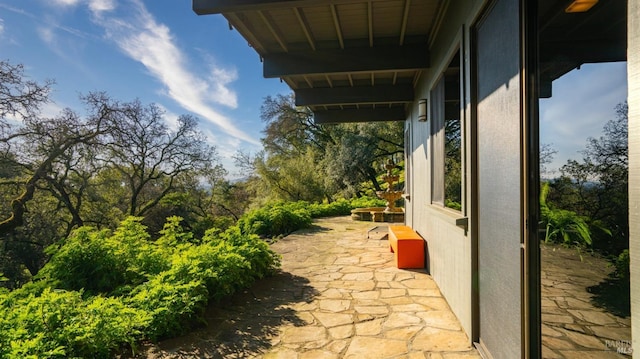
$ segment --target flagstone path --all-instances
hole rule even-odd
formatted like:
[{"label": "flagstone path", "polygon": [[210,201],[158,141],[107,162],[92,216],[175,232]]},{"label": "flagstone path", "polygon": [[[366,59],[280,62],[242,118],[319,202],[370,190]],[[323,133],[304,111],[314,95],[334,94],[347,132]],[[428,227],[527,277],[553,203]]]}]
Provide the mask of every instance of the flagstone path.
[{"label": "flagstone path", "polygon": [[[588,253],[580,253],[574,248],[567,248],[557,245],[541,244],[542,338],[542,357],[552,359],[560,358],[599,359],[628,358],[632,355],[630,317],[624,308],[607,308],[598,301],[598,290],[609,296],[621,296],[630,294],[610,292],[616,289],[606,280],[613,269],[605,259]],[[619,300],[623,298],[613,298]]]},{"label": "flagstone path", "polygon": [[313,359],[352,358],[356,359],[397,358],[415,359],[430,358],[480,358],[463,331],[432,278],[422,270],[402,270],[395,268],[387,240],[381,240],[383,232],[374,232],[367,238],[367,230],[375,225],[370,222],[354,222],[348,216],[316,220],[313,228],[290,235],[273,244],[272,248],[282,254],[282,270],[278,275],[260,281],[249,290],[234,297],[227,303],[207,311],[208,327],[191,333],[187,336],[166,341],[142,351],[147,358],[254,358]]}]

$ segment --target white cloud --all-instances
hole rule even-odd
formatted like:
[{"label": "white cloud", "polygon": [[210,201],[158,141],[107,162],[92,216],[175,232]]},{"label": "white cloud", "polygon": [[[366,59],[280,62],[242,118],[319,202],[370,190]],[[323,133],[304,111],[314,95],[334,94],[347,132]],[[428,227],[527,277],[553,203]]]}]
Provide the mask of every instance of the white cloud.
[{"label": "white cloud", "polygon": [[238,77],[235,70],[229,70],[211,64],[210,76],[204,77],[189,70],[188,60],[179,48],[169,28],[165,25],[156,21],[152,14],[148,12],[143,3],[138,0],[132,0],[133,8],[126,11],[132,16],[127,18],[110,17],[104,13],[94,13],[94,21],[105,28],[108,37],[129,57],[143,64],[150,73],[164,85],[166,94],[184,108],[200,116],[205,120],[217,126],[229,135],[254,144],[260,143],[238,128],[211,103],[213,103],[231,108],[237,108],[237,96],[227,85]]},{"label": "white cloud", "polygon": [[178,119],[179,117],[180,116],[170,111],[165,107],[159,104],[157,106],[161,108],[164,113],[163,117],[167,126],[168,126],[169,131],[170,131],[174,132],[178,130],[179,126]]},{"label": "white cloud", "polygon": [[95,14],[105,11],[109,11],[114,10],[116,6],[115,1],[116,0],[91,0],[89,3],[89,7],[91,11]]},{"label": "white cloud", "polygon": [[1,17],[0,19],[0,36],[2,36],[4,32],[4,21]]},{"label": "white cloud", "polygon": [[74,6],[78,4],[80,0],[53,0],[52,3],[54,5],[65,6],[69,7],[70,6]]}]

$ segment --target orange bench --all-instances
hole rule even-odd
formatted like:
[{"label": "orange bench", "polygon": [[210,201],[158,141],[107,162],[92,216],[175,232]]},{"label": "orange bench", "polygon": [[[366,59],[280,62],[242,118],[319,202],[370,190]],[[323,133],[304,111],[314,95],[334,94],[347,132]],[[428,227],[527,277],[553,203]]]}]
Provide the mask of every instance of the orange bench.
[{"label": "orange bench", "polygon": [[390,251],[395,253],[395,263],[398,268],[424,268],[425,263],[424,248],[424,239],[412,229],[410,227],[402,225],[393,225],[389,227],[389,239]]}]

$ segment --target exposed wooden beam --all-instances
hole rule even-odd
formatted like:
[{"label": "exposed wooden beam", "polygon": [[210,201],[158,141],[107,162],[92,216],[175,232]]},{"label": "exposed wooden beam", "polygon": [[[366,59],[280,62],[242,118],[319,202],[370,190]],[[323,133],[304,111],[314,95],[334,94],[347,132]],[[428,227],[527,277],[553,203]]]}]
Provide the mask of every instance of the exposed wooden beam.
[{"label": "exposed wooden beam", "polygon": [[[195,13],[199,15],[215,14],[231,12],[259,10],[279,9],[297,7],[302,7],[325,6],[331,4],[349,4],[362,3],[364,0],[192,0],[192,8]],[[385,1],[383,0],[368,0],[371,1]]]},{"label": "exposed wooden beam", "polygon": [[258,11],[258,13],[260,17],[263,21],[273,36],[280,45],[283,51],[288,52],[288,50],[287,46],[283,40],[283,37],[279,32],[276,27],[271,18],[262,11]]},{"label": "exposed wooden beam", "polygon": [[312,81],[310,80],[308,76],[303,76],[303,78],[310,88],[313,88],[314,86]]},{"label": "exposed wooden beam", "polygon": [[393,46],[383,46],[371,48],[361,48],[331,49],[312,51],[291,51],[287,53],[279,53],[265,54],[264,59],[263,75],[267,78],[297,75],[378,71],[415,70],[429,68],[429,54],[426,44],[417,45]]},{"label": "exposed wooden beam", "polygon": [[373,48],[373,37],[374,39],[373,30],[373,19],[372,2],[368,0],[367,5],[367,10],[368,26],[369,46]]},{"label": "exposed wooden beam", "polygon": [[325,75],[325,79],[327,82],[330,88],[333,88],[333,83],[330,77],[328,76],[330,75]]},{"label": "exposed wooden beam", "polygon": [[337,7],[333,4],[330,5],[333,20],[337,38],[338,38],[341,50],[342,49],[344,49],[344,41],[339,19],[336,8]]},{"label": "exposed wooden beam", "polygon": [[402,22],[401,26],[400,35],[399,45],[402,46],[404,43],[404,38],[405,36],[408,19],[410,6],[411,4],[411,0],[405,0],[404,10]]},{"label": "exposed wooden beam", "polygon": [[609,40],[587,41],[572,41],[540,42],[540,62],[556,61],[558,59],[565,59],[571,61],[575,61],[579,64],[586,63],[595,63],[621,61],[626,60],[626,44],[624,40],[614,39]]},{"label": "exposed wooden beam", "polygon": [[304,14],[299,11],[301,10],[297,8],[293,8],[294,14],[295,14],[306,37],[308,42],[311,49],[315,51],[316,49],[315,42],[310,32],[308,23]]},{"label": "exposed wooden beam", "polygon": [[266,49],[257,38],[253,36],[254,32],[253,27],[249,24],[245,23],[236,13],[230,13],[225,15],[229,22],[249,43],[261,56],[266,53]]},{"label": "exposed wooden beam", "polygon": [[297,106],[335,105],[342,104],[370,104],[383,102],[387,103],[391,102],[400,103],[411,103],[414,99],[414,90],[412,86],[407,84],[392,86],[393,85],[374,86],[350,87],[318,88],[299,89],[295,91],[295,102]]},{"label": "exposed wooden beam", "polygon": [[365,122],[394,121],[404,121],[406,118],[406,113],[404,107],[394,107],[390,108],[381,108],[371,109],[371,108],[332,110],[314,111],[314,122],[317,124],[335,124],[342,123]]}]

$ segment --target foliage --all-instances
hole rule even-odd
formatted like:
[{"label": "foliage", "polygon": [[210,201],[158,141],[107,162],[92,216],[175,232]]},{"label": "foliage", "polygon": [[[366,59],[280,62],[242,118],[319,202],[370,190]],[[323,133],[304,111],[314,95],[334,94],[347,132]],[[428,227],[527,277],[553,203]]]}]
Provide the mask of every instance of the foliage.
[{"label": "foliage", "polygon": [[585,217],[580,216],[575,212],[563,209],[554,208],[547,200],[549,189],[549,184],[545,182],[542,185],[540,196],[540,207],[541,219],[545,227],[545,242],[563,243],[569,245],[589,246],[592,244],[591,233]]},{"label": "foliage", "polygon": [[49,93],[53,82],[36,83],[27,79],[22,66],[0,61],[0,259],[0,270],[10,279],[1,286],[15,288],[37,273],[48,259],[42,249],[68,236],[74,229],[86,226],[114,229],[126,215],[144,216],[144,224],[150,228],[152,237],[157,237],[167,217],[178,215],[188,220],[188,229],[197,229],[196,234],[201,237],[210,223],[220,222],[220,226],[228,226],[228,222],[220,221],[218,208],[231,208],[231,214],[238,218],[241,213],[233,206],[225,205],[227,198],[217,199],[212,185],[226,174],[219,164],[216,149],[208,145],[204,136],[198,129],[198,119],[189,115],[180,115],[176,121],[170,122],[161,108],[154,104],[144,105],[138,100],[120,102],[101,92],[88,93],[80,98],[86,109],[83,113],[67,108],[50,117],[41,116],[40,108],[49,101]]},{"label": "foliage", "polygon": [[0,357],[111,357],[113,351],[125,345],[133,347],[136,341],[144,338],[157,339],[180,333],[202,318],[202,313],[208,301],[218,301],[240,289],[249,285],[256,279],[271,274],[279,265],[279,258],[258,236],[242,234],[236,226],[222,233],[217,229],[210,229],[203,238],[196,238],[181,226],[179,217],[169,218],[159,238],[153,241],[138,217],[128,217],[114,232],[83,227],[76,230],[54,252],[52,259],[39,274],[37,280],[9,293],[0,292],[0,312],[8,313],[0,318]]},{"label": "foliage", "polygon": [[462,160],[461,121],[456,117],[445,121],[445,139],[444,178],[444,194],[445,206],[457,210],[461,210],[462,194]]},{"label": "foliage", "polygon": [[49,93],[53,81],[47,81],[43,84],[32,81],[26,79],[24,72],[24,66],[20,64],[15,65],[3,60],[0,63],[0,130],[6,125],[5,116],[10,115],[14,116],[19,119],[31,117],[39,112],[41,106],[49,102]]},{"label": "foliage", "polygon": [[237,224],[243,234],[256,234],[265,237],[274,237],[280,235],[286,235],[298,229],[311,226],[311,217],[309,212],[298,203],[274,202],[248,212],[240,218]]},{"label": "foliage", "polygon": [[461,203],[453,201],[447,198],[445,200],[445,206],[448,208],[452,208],[452,209],[460,211],[462,208],[462,207]]},{"label": "foliage", "polygon": [[291,201],[305,200],[311,202],[333,201],[335,197],[362,196],[366,182],[376,190],[381,190],[378,175],[384,171],[382,165],[388,158],[402,154],[404,149],[403,122],[348,123],[333,125],[319,125],[315,123],[311,112],[308,108],[295,106],[293,96],[267,97],[262,106],[262,118],[266,125],[263,139],[264,151],[254,156],[242,153],[237,156],[238,163],[250,176],[250,182],[260,198],[265,199],[264,203],[280,200]]},{"label": "foliage", "polygon": [[256,234],[260,236],[269,238],[289,234],[296,230],[310,226],[313,218],[344,215],[349,215],[351,210],[355,208],[383,206],[386,202],[378,198],[362,197],[351,200],[342,199],[329,203],[310,203],[305,201],[289,202],[278,201],[269,203],[257,209],[252,210],[244,214],[238,222],[237,226],[242,233],[247,234]]},{"label": "foliage", "polygon": [[31,295],[21,298],[14,298],[10,295],[0,299],[0,308],[6,309],[0,320],[0,357],[14,358],[37,357],[56,358],[79,357],[106,358],[110,357],[110,352],[124,344],[132,344],[142,336],[142,329],[148,324],[149,316],[143,311],[132,308],[124,304],[120,299],[94,296],[84,300],[82,292],[76,291],[54,290],[47,288],[39,296]]},{"label": "foliage", "polygon": [[368,197],[364,196],[362,197],[356,198],[351,200],[350,203],[351,209],[360,208],[373,207],[377,207],[384,206],[386,202],[386,201],[376,197]]},{"label": "foliage", "polygon": [[629,250],[625,249],[617,256],[614,262],[615,270],[615,274],[618,278],[623,279],[629,280],[630,276],[630,259]]},{"label": "foliage", "polygon": [[[616,116],[605,124],[602,137],[596,138],[589,138],[581,161],[571,160],[560,169],[562,176],[551,183],[552,190],[548,198],[562,208],[570,208],[581,216],[588,218],[592,227],[593,248],[605,254],[617,255],[628,247],[628,233],[629,229],[628,212],[629,205],[628,198],[628,107],[626,102],[619,104],[616,108]],[[603,232],[600,228],[607,228]]]}]

